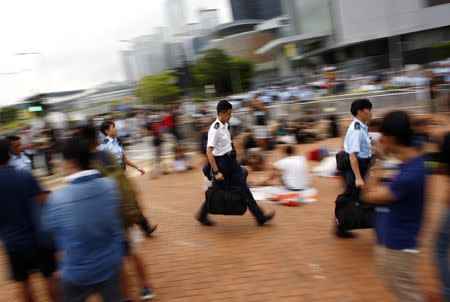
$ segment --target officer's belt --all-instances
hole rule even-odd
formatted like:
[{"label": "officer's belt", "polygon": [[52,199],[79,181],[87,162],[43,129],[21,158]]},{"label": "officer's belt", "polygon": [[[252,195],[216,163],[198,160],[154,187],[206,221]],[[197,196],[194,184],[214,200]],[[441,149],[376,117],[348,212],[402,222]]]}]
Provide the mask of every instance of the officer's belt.
[{"label": "officer's belt", "polygon": [[370,157],[368,158],[357,158],[358,162],[369,163],[370,163],[370,162],[372,158]]},{"label": "officer's belt", "polygon": [[216,160],[217,159],[231,159],[236,158],[236,152],[233,150],[232,150],[228,152],[223,155],[219,156],[214,156]]}]

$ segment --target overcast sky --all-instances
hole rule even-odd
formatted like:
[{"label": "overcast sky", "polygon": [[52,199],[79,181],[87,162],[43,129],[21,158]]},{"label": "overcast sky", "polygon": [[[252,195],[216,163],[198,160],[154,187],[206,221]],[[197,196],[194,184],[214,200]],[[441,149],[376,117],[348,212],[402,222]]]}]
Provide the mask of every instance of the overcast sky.
[{"label": "overcast sky", "polygon": [[[124,39],[131,39],[141,35],[151,34],[154,27],[167,25],[165,5],[166,0],[64,0],[14,0],[3,3],[0,12],[0,35],[1,39],[0,56],[0,106],[18,102],[23,97],[42,92],[90,88],[107,81],[123,81],[124,77],[119,51],[129,46],[118,41]],[[232,19],[228,0],[184,0],[188,23],[198,21],[197,13],[200,8],[219,8],[221,22],[227,22]],[[40,55],[15,56],[16,52],[36,52]]]}]

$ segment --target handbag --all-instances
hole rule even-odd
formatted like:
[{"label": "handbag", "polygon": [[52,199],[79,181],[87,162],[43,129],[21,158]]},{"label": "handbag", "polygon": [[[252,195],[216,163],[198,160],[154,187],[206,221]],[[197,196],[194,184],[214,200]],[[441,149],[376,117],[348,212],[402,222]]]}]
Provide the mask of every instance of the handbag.
[{"label": "handbag", "polygon": [[208,213],[215,215],[244,215],[247,209],[247,196],[244,191],[242,187],[237,186],[218,185],[220,186],[211,186],[206,190],[205,195],[206,200],[208,207]]},{"label": "handbag", "polygon": [[335,203],[335,216],[341,228],[345,230],[363,229],[372,228],[374,227],[374,208],[360,203],[359,201],[352,197],[344,193],[337,196]]},{"label": "handbag", "polygon": [[336,154],[336,166],[339,171],[343,172],[351,167],[350,163],[350,159],[349,154],[344,151],[341,151]]}]

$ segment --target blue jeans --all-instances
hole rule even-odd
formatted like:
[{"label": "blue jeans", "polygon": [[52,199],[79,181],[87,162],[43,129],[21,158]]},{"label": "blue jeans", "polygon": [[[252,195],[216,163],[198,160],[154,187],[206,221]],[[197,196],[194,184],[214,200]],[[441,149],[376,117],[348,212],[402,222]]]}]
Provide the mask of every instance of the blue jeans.
[{"label": "blue jeans", "polygon": [[443,285],[443,291],[442,293],[445,298],[445,301],[450,302],[450,267],[449,258],[450,236],[450,206],[448,206],[446,212],[443,216],[443,220],[440,228],[437,235],[436,248],[435,252],[439,271]]}]

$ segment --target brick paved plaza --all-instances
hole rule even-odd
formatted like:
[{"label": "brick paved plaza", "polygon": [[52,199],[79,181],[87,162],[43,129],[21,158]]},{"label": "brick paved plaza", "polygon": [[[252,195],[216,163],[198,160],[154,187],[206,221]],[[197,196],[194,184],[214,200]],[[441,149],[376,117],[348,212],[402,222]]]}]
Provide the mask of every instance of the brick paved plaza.
[{"label": "brick paved plaza", "polygon": [[[157,294],[155,301],[334,301],[340,302],[373,301],[395,301],[376,276],[373,254],[374,236],[371,230],[359,230],[356,239],[337,239],[332,235],[335,196],[342,190],[341,180],[329,178],[312,178],[312,185],[319,190],[319,202],[293,207],[262,204],[266,210],[275,209],[277,213],[274,221],[265,227],[258,227],[249,212],[243,217],[231,217],[217,216],[212,218],[217,224],[213,227],[200,226],[193,218],[203,199],[203,175],[198,168],[184,174],[163,175],[158,179],[149,180],[147,176],[133,178],[141,193],[142,204],[148,217],[159,226],[155,236],[140,243],[138,249],[144,256],[151,282]],[[443,204],[444,179],[438,176],[431,176],[429,183],[426,223],[422,238],[422,249],[420,265],[420,278],[425,291],[436,291],[437,283],[431,255],[432,241]],[[6,280],[8,275],[5,259],[2,253],[0,269],[0,301],[15,301],[15,285]],[[342,139],[331,139],[314,144],[297,146],[297,151],[304,152],[318,146],[338,146]],[[37,278],[36,287],[42,292],[41,281]],[[274,155],[272,161],[279,155]],[[315,164],[310,162],[310,168]],[[42,302],[46,299],[39,297]]]}]

